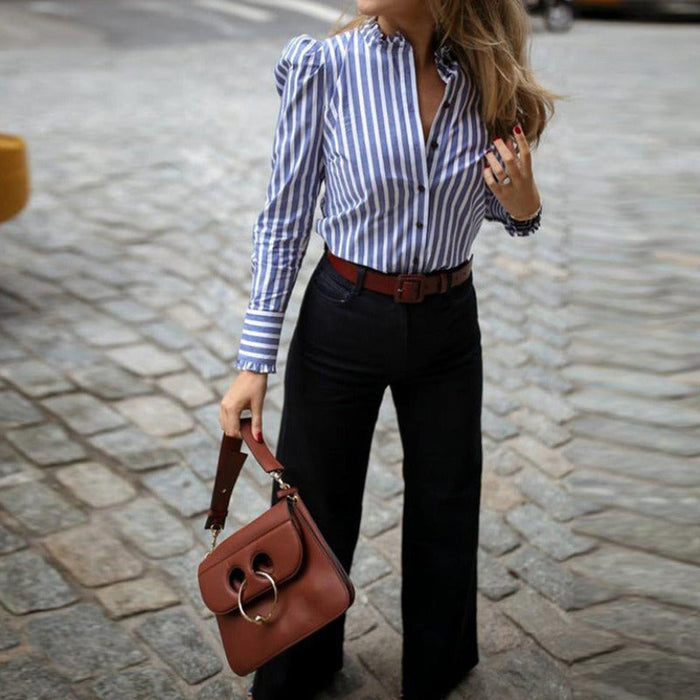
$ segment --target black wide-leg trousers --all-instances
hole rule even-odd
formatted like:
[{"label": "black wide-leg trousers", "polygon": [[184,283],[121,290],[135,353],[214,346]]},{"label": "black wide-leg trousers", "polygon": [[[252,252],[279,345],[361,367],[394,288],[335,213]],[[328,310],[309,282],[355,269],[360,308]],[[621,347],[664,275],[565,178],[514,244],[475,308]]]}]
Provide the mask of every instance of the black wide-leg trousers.
[{"label": "black wide-leg trousers", "polygon": [[[331,547],[349,574],[359,533],[364,488],[373,433],[385,389],[389,385],[396,410],[403,451],[404,499],[401,554],[401,607],[403,631],[402,687],[405,700],[437,700],[446,696],[479,660],[476,621],[477,548],[482,464],[481,417],[483,375],[480,332],[473,277],[443,294],[431,294],[418,303],[397,303],[391,296],[366,289],[337,273],[324,253],[309,280],[289,348],[284,383],[284,401],[276,455],[285,468],[285,480],[296,487]],[[342,666],[345,614],[260,667],[255,673],[253,689],[254,700],[311,700]],[[274,483],[271,489],[271,504],[276,502]]]}]

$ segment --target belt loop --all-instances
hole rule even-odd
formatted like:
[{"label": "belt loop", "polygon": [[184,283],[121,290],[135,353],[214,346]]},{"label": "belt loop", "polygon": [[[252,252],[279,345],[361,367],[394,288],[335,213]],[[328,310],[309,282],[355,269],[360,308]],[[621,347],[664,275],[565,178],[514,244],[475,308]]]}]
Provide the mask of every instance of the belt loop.
[{"label": "belt loop", "polygon": [[359,293],[363,287],[364,283],[364,279],[367,267],[358,265],[358,270],[355,283],[355,294]]},{"label": "belt loop", "polygon": [[451,289],[452,285],[452,278],[453,274],[452,270],[448,270],[446,274],[447,278],[447,290]]}]

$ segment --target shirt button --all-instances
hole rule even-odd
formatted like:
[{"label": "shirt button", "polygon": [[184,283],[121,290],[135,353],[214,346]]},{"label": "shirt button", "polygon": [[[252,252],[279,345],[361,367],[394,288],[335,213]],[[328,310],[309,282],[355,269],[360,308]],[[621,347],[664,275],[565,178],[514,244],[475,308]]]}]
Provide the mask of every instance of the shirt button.
[{"label": "shirt button", "polygon": [[438,142],[437,140],[433,140],[431,144],[432,148],[437,148],[438,146]]},{"label": "shirt button", "polygon": [[418,189],[420,192],[424,192],[426,188],[421,183],[418,187]]},{"label": "shirt button", "polygon": [[420,222],[420,221],[416,223],[417,228],[423,228],[423,222]]},{"label": "shirt button", "polygon": [[417,264],[419,260],[418,257],[414,257],[413,259],[413,263],[416,264]]},{"label": "shirt button", "polygon": [[450,102],[448,101],[446,101],[443,106],[444,109],[449,107],[450,106]]}]

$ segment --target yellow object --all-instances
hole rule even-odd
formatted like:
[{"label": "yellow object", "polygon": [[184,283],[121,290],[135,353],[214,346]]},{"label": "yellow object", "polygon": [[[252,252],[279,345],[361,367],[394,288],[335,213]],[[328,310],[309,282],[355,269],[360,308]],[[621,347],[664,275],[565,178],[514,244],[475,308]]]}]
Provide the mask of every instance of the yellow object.
[{"label": "yellow object", "polygon": [[0,223],[13,217],[22,210],[28,201],[30,186],[25,142],[21,137],[0,133]]}]

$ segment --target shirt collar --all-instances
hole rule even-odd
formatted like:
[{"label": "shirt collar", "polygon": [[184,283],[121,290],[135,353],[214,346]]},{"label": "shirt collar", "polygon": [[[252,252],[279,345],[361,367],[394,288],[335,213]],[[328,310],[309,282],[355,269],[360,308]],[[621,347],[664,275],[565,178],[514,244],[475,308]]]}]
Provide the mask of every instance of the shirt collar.
[{"label": "shirt collar", "polygon": [[[384,34],[378,22],[378,16],[371,16],[360,26],[360,31],[367,44],[371,46],[377,46],[381,48],[386,48],[391,45],[396,45],[401,46],[408,43],[406,38],[398,29],[395,33],[388,35]],[[444,42],[434,49],[434,55],[439,65],[448,70],[456,65],[457,61],[453,51],[448,43]]]}]

